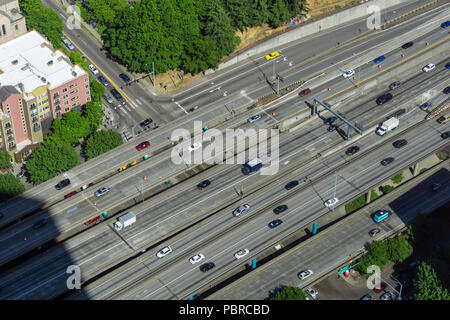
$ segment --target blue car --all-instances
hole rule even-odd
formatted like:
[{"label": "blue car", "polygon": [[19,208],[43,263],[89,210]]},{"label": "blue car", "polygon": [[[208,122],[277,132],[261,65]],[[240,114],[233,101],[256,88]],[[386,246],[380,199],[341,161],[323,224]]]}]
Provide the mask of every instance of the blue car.
[{"label": "blue car", "polygon": [[447,21],[441,24],[442,29],[443,28],[449,27],[450,25],[450,21]]},{"label": "blue car", "polygon": [[374,59],[374,62],[377,63],[381,62],[385,60],[385,56],[384,55],[382,56],[377,57],[379,58]]},{"label": "blue car", "polygon": [[450,69],[450,62],[446,64],[445,67],[448,69]]}]

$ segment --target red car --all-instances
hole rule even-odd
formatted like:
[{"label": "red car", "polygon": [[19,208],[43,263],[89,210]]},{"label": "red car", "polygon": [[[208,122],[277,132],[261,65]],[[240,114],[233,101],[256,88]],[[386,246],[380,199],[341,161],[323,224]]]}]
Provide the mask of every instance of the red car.
[{"label": "red car", "polygon": [[76,191],[73,191],[65,195],[64,198],[66,199],[78,193],[78,191],[74,190]]},{"label": "red car", "polygon": [[101,216],[96,216],[98,217],[95,217],[89,220],[84,223],[85,225],[89,225],[95,222],[101,222],[99,221],[101,218]]},{"label": "red car", "polygon": [[144,149],[148,147],[149,145],[150,147],[150,142],[146,141],[143,142],[136,146],[136,149],[139,151]]},{"label": "red car", "polygon": [[310,93],[311,91],[312,90],[308,88],[306,89],[305,89],[299,92],[299,95],[303,97],[304,96]]},{"label": "red car", "polygon": [[388,285],[384,282],[383,281],[380,285],[380,288],[379,289],[376,287],[373,289],[375,293],[379,293],[383,291],[387,286]]}]

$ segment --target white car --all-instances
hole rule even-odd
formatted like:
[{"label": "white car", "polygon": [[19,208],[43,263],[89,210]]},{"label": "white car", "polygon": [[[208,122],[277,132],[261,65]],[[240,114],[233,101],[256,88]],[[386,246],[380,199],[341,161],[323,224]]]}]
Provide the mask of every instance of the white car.
[{"label": "white car", "polygon": [[161,258],[167,255],[172,252],[172,250],[170,246],[166,246],[168,247],[165,247],[159,251],[156,255],[158,258]]},{"label": "white car", "polygon": [[92,64],[91,65],[90,63],[89,68],[94,75],[97,75],[99,72],[96,67]]},{"label": "white car", "polygon": [[355,73],[356,72],[352,69],[349,70],[344,72],[342,75],[343,78],[348,78],[354,75]]},{"label": "white car", "polygon": [[99,197],[105,194],[110,191],[110,187],[106,186],[108,187],[103,187],[96,191],[95,194],[96,197]]},{"label": "white car", "polygon": [[388,291],[384,293],[380,298],[382,300],[393,300],[394,296],[392,292]]},{"label": "white car", "polygon": [[243,249],[239,250],[239,251],[234,254],[236,255],[234,255],[236,259],[239,259],[245,256],[249,253],[249,250],[247,249]]},{"label": "white car", "polygon": [[198,254],[190,258],[190,260],[189,260],[191,264],[194,264],[204,259],[206,257],[202,254]]},{"label": "white car", "polygon": [[195,150],[201,147],[203,145],[200,143],[196,143],[192,144],[190,147],[189,146],[187,150],[190,151],[190,152]]},{"label": "white car", "polygon": [[313,299],[317,299],[316,298],[318,292],[311,288],[307,288],[306,291]]},{"label": "white car", "polygon": [[435,67],[436,66],[432,63],[429,64],[424,67],[423,66],[423,71],[426,72],[428,72],[434,69]]},{"label": "white car", "polygon": [[242,205],[237,208],[233,211],[233,215],[237,217],[238,216],[239,216],[249,210],[250,207],[249,204],[245,204],[243,205]]},{"label": "white car", "polygon": [[312,270],[303,270],[305,271],[301,271],[298,275],[299,279],[303,280],[309,277],[314,274],[313,273]]},{"label": "white car", "polygon": [[331,198],[333,199],[328,199],[328,200],[324,202],[324,204],[326,207],[330,207],[334,205],[339,201],[338,198]]},{"label": "white car", "polygon": [[257,115],[253,115],[253,116],[247,119],[248,123],[252,123],[256,121],[262,117],[258,114]]}]

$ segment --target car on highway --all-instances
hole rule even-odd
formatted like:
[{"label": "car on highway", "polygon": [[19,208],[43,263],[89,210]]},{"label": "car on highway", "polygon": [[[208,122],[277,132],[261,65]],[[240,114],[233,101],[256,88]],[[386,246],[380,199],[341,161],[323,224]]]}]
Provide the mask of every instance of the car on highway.
[{"label": "car on highway", "polygon": [[380,300],[393,300],[394,296],[393,293],[392,293],[389,291],[385,293],[380,297]]},{"label": "car on highway", "polygon": [[408,143],[407,140],[403,139],[399,139],[401,140],[398,140],[394,142],[393,143],[392,145],[396,148],[400,148],[404,146]]},{"label": "car on highway", "polygon": [[324,120],[324,124],[328,124],[330,125],[336,121],[338,119],[335,117],[331,117],[329,118],[328,118]]},{"label": "car on highway", "polygon": [[447,87],[443,89],[443,93],[445,94],[449,94],[450,92],[450,86],[447,86]]},{"label": "car on highway", "polygon": [[380,56],[374,59],[374,62],[377,63],[381,62],[385,60],[385,56],[383,55],[381,56]]},{"label": "car on highway", "polygon": [[216,265],[212,262],[207,262],[209,263],[204,263],[204,264],[200,266],[200,270],[203,272],[209,271],[210,270],[214,268],[215,266]]},{"label": "car on highway", "polygon": [[381,105],[391,100],[393,96],[391,95],[393,94],[387,93],[382,95],[376,99],[376,103],[379,105]]},{"label": "car on highway", "polygon": [[279,56],[280,55],[278,51],[274,51],[276,52],[273,52],[265,56],[265,58],[267,61],[275,58]]},{"label": "car on highway", "polygon": [[404,43],[401,47],[404,49],[406,49],[413,46],[414,43],[411,41],[409,42]]},{"label": "car on highway", "polygon": [[288,190],[289,190],[297,186],[300,183],[296,180],[292,180],[294,181],[291,181],[285,185],[285,189]]},{"label": "car on highway", "polygon": [[96,67],[92,64],[89,64],[89,68],[94,75],[97,75],[99,72]]},{"label": "car on highway", "polygon": [[190,258],[189,260],[191,264],[194,264],[204,259],[205,257],[204,255],[200,253],[200,254],[195,255]]},{"label": "car on highway", "polygon": [[308,270],[301,271],[298,275],[298,276],[300,280],[304,280],[312,275],[313,275],[313,271],[308,269]]},{"label": "car on highway", "polygon": [[150,143],[149,141],[145,141],[136,146],[136,149],[139,151],[144,149],[148,147],[149,145],[150,147]]},{"label": "car on highway", "polygon": [[161,249],[161,250],[157,252],[156,256],[159,258],[161,258],[167,255],[172,252],[172,248],[169,246],[167,246]]},{"label": "car on highway", "polygon": [[324,204],[326,207],[330,207],[335,205],[335,204],[339,202],[339,199],[335,197],[336,198],[332,198],[325,201]]},{"label": "car on highway", "polygon": [[373,215],[373,220],[378,223],[388,218],[391,214],[392,213],[388,210],[377,210]]},{"label": "car on highway", "polygon": [[381,282],[379,287],[375,286],[373,289],[375,293],[381,293],[387,286],[388,285],[384,282]]},{"label": "car on highway", "polygon": [[373,296],[369,294],[364,295],[361,299],[362,300],[373,300]]},{"label": "car on highway", "polygon": [[119,74],[120,79],[121,78],[126,82],[132,81],[131,80],[131,78],[127,75],[124,73],[120,73],[122,74]]},{"label": "car on highway", "polygon": [[428,72],[434,69],[435,68],[435,64],[431,63],[429,64],[428,64],[425,66],[424,66],[422,70],[425,72]]},{"label": "car on highway", "polygon": [[63,42],[70,50],[74,50],[75,48],[74,46],[68,39],[64,38],[63,37]]},{"label": "car on highway", "polygon": [[346,151],[346,155],[350,156],[358,152],[361,149],[357,146],[353,146],[349,148]]},{"label": "car on highway", "polygon": [[105,92],[104,94],[104,98],[108,103],[112,104],[114,102],[111,96],[109,95]]},{"label": "car on highway", "polygon": [[65,195],[64,198],[66,199],[78,193],[79,192],[75,190]]},{"label": "car on highway", "polygon": [[249,210],[250,206],[249,204],[246,204],[242,205],[237,208],[233,211],[233,216],[237,217],[246,212]]},{"label": "car on highway", "polygon": [[241,249],[235,253],[234,257],[237,259],[239,259],[245,256],[249,253],[249,250],[244,248],[245,249]]},{"label": "car on highway", "polygon": [[450,69],[450,62],[446,64],[445,67],[448,69]]},{"label": "car on highway", "polygon": [[307,288],[306,291],[313,299],[316,299],[318,292],[315,290],[311,288]]},{"label": "car on highway", "polygon": [[258,114],[257,115],[253,115],[253,116],[247,119],[248,123],[252,123],[256,121],[262,117]]},{"label": "car on highway", "polygon": [[447,131],[441,134],[441,138],[446,139],[450,137],[450,131]]},{"label": "car on highway", "polygon": [[422,111],[426,111],[432,106],[432,102],[431,101],[427,101],[429,102],[426,102],[420,106],[420,108]]},{"label": "car on highway", "polygon": [[37,221],[37,222],[33,224],[32,228],[36,230],[40,228],[45,225],[48,221],[48,219],[47,218],[43,218]]},{"label": "car on highway", "polygon": [[86,226],[90,225],[94,223],[95,224],[97,224],[101,222],[101,216],[99,216],[101,215],[97,216],[89,220],[84,223]]},{"label": "car on highway", "polygon": [[342,75],[343,78],[348,78],[354,75],[355,73],[356,72],[352,69],[345,71]]},{"label": "car on highway", "polygon": [[301,97],[305,96],[310,93],[311,93],[311,89],[309,88],[307,88],[299,92],[299,94]]},{"label": "car on highway", "polygon": [[328,132],[332,132],[336,130],[338,127],[337,125],[333,124],[331,125],[327,128]]},{"label": "car on highway", "polygon": [[281,206],[277,206],[274,210],[273,208],[273,212],[276,214],[279,214],[283,212],[288,209],[288,206],[286,205],[279,205]]},{"label": "car on highway", "polygon": [[446,21],[442,23],[441,26],[442,28],[446,28],[450,26],[450,21]]},{"label": "car on highway", "polygon": [[200,143],[194,143],[186,149],[189,151],[190,151],[190,152],[195,150],[201,147],[203,145]]},{"label": "car on highway", "polygon": [[396,81],[394,82],[389,85],[389,89],[392,90],[396,89],[397,88],[401,85],[401,82],[400,81]]},{"label": "car on highway", "polygon": [[110,84],[108,80],[102,75],[101,74],[98,78],[98,79],[105,87],[109,85]]},{"label": "car on highway", "polygon": [[380,165],[386,166],[388,165],[394,161],[394,158],[393,157],[389,157],[384,159],[380,162],[382,164]]},{"label": "car on highway", "polygon": [[381,229],[379,228],[375,228],[371,230],[370,229],[369,234],[372,238],[373,237],[377,234],[381,232]]},{"label": "car on highway", "polygon": [[55,188],[58,190],[62,190],[61,189],[67,186],[71,183],[69,179],[65,179],[61,181],[56,185],[55,184]]},{"label": "car on highway", "polygon": [[148,119],[143,120],[140,124],[141,127],[145,127],[153,122],[154,121],[150,118],[146,118]]},{"label": "car on highway", "polygon": [[281,225],[283,221],[281,219],[278,219],[271,221],[268,225],[270,229],[271,227],[271,229],[276,227],[280,225],[280,223]]},{"label": "car on highway", "polygon": [[118,101],[122,101],[123,100],[123,96],[114,88],[110,91],[111,93]]},{"label": "car on highway", "polygon": [[444,124],[450,120],[450,114],[446,114],[448,115],[444,115],[438,118],[437,121],[438,123],[443,124]]},{"label": "car on highway", "polygon": [[202,181],[196,186],[200,189],[201,189],[205,188],[211,184],[210,180],[207,179]]},{"label": "car on highway", "polygon": [[99,197],[105,194],[110,191],[110,187],[106,186],[107,187],[103,187],[96,191],[95,194],[96,197]]}]

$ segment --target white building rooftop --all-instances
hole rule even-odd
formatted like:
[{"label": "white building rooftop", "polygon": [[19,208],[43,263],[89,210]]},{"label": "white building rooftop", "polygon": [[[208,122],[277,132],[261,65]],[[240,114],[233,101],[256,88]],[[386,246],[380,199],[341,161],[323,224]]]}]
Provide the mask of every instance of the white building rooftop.
[{"label": "white building rooftop", "polygon": [[20,91],[19,83],[23,84],[24,93],[30,93],[39,87],[44,85],[49,84],[49,89],[53,89],[86,73],[83,69],[76,65],[74,70],[75,74],[72,71],[73,66],[63,58],[69,59],[60,51],[55,51],[51,49],[51,44],[41,35],[37,31],[33,30],[27,33],[0,45],[0,86],[10,85],[15,86]]}]

